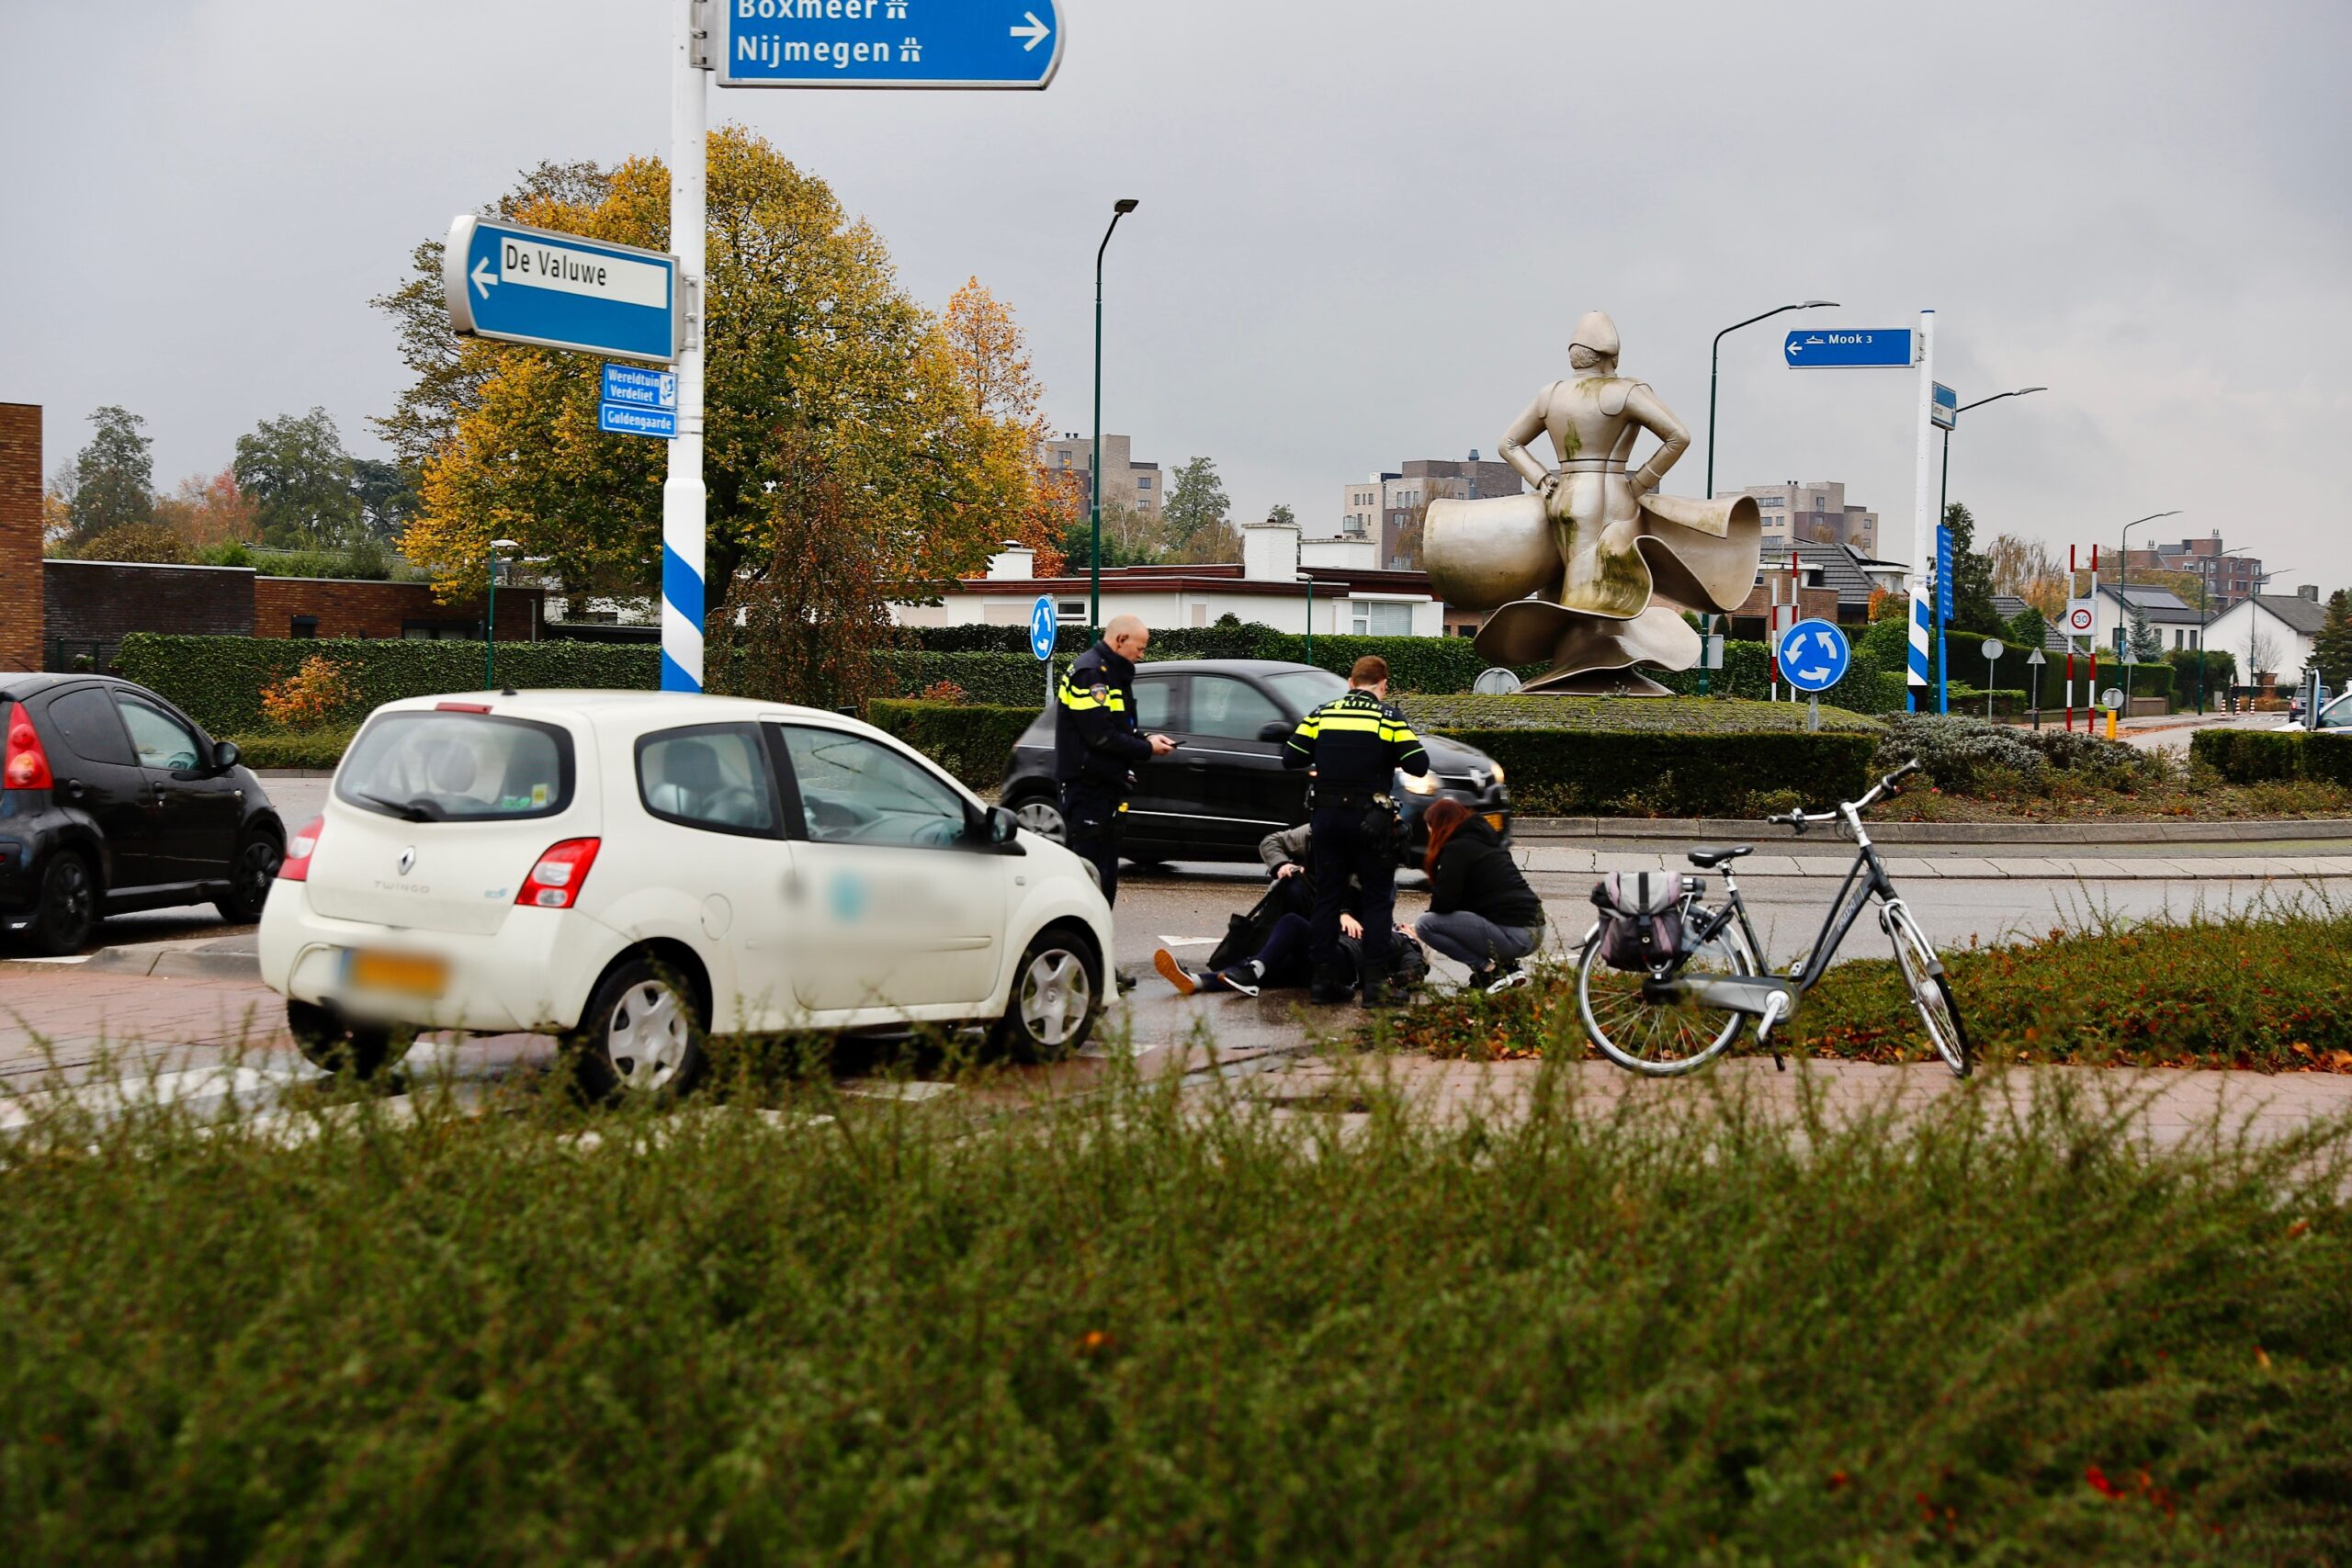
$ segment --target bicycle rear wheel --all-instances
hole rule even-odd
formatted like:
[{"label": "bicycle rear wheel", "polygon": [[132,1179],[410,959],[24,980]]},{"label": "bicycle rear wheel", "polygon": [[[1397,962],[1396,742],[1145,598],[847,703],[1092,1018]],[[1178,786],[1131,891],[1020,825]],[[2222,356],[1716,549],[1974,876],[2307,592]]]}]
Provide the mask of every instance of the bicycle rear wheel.
[{"label": "bicycle rear wheel", "polygon": [[[1597,927],[1585,944],[1577,967],[1577,991],[1580,1018],[1589,1038],[1610,1060],[1629,1070],[1647,1076],[1667,1077],[1692,1071],[1725,1051],[1739,1033],[1747,1015],[1694,1002],[1654,999],[1644,994],[1647,973],[1615,971],[1600,960],[1600,934]],[[1687,976],[1753,974],[1758,972],[1735,924],[1690,953],[1679,972]],[[1687,919],[1692,927],[1704,922],[1704,912],[1694,910]]]},{"label": "bicycle rear wheel", "polygon": [[1882,917],[1893,942],[1899,966],[1930,1042],[1956,1077],[1968,1077],[1973,1065],[1973,1053],[1952,993],[1936,953],[1907,908],[1898,904],[1888,906]]}]

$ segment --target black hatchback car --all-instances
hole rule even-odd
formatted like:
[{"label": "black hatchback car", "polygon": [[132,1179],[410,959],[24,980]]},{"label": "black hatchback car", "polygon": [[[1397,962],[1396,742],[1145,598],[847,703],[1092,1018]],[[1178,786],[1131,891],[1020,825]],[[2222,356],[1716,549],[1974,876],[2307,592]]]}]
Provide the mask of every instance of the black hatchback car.
[{"label": "black hatchback car", "polygon": [[0,718],[6,718],[5,750],[0,752],[0,930],[51,955],[77,951],[106,914],[211,901],[228,920],[256,921],[283,853],[285,829],[256,777],[240,763],[235,744],[215,740],[163,697],[126,681],[88,675],[0,673]]},{"label": "black hatchback car", "polygon": [[[1220,660],[1148,662],[1138,667],[1135,686],[1139,728],[1182,742],[1173,753],[1139,763],[1119,840],[1124,859],[1141,861],[1253,861],[1263,836],[1306,821],[1306,773],[1283,766],[1283,745],[1306,713],[1347,691],[1344,678],[1315,666],[1271,660]],[[1431,768],[1426,779],[1400,779],[1396,792],[1410,835],[1408,856],[1419,856],[1427,839],[1420,819],[1429,803],[1446,795],[1460,799],[1509,837],[1509,799],[1502,768],[1485,753],[1438,736],[1423,736]],[[1054,779],[1054,714],[1048,708],[1015,746],[1001,796],[1024,827],[1060,842],[1067,837]]]}]

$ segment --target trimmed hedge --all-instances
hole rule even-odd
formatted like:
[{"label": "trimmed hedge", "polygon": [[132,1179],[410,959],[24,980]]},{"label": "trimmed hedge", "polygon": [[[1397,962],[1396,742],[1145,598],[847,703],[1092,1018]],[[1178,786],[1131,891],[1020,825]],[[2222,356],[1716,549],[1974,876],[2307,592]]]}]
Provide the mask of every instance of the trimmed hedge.
[{"label": "trimmed hedge", "polygon": [[2190,737],[2191,758],[2211,767],[2233,785],[2305,781],[2352,788],[2352,736],[2288,730],[2204,729]]},{"label": "trimmed hedge", "polygon": [[[122,676],[164,694],[216,735],[258,733],[267,729],[260,705],[261,689],[295,672],[310,657],[325,656],[346,669],[359,695],[345,710],[329,716],[338,724],[355,724],[381,703],[433,693],[481,691],[485,655],[484,645],[468,642],[386,639],[314,639],[182,637],[134,632],[126,636],[116,663]],[[658,649],[649,646],[545,641],[500,644],[496,668],[502,684],[521,688],[652,688],[658,685]]]},{"label": "trimmed hedge", "polygon": [[336,767],[356,731],[353,727],[324,728],[310,732],[266,731],[228,736],[240,749],[243,764],[253,769],[295,769],[330,771]]},{"label": "trimmed hedge", "polygon": [[994,790],[1002,784],[1014,745],[1043,710],[1038,706],[975,705],[886,698],[869,704],[868,721],[914,747],[974,790]]},{"label": "trimmed hedge", "polygon": [[1871,758],[1879,741],[1875,732],[1682,733],[1446,727],[1433,731],[1483,750],[1505,767],[1514,813],[1526,816],[1739,817],[1799,805],[1817,809],[1867,789]]},{"label": "trimmed hedge", "polygon": [[[1719,736],[1804,731],[1808,716],[1803,703],[1721,700],[1461,694],[1406,696],[1399,705],[1418,729],[1443,732],[1454,729],[1523,729],[1565,731],[1587,734],[1700,733]],[[1879,719],[1824,705],[1820,720],[1823,729],[1881,734],[1885,727]]]}]

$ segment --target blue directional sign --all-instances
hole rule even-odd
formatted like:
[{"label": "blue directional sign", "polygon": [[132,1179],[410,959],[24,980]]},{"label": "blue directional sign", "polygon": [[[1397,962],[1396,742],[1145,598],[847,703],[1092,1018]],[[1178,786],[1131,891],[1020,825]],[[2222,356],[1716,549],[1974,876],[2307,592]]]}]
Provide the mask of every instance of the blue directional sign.
[{"label": "blue directional sign", "polygon": [[650,370],[630,366],[606,364],[603,368],[602,401],[674,412],[676,407],[678,377],[674,372]]},{"label": "blue directional sign", "polygon": [[1939,428],[1950,430],[1956,428],[1958,408],[1956,390],[1939,382],[1931,385],[1932,395],[1930,412],[1931,422]]},{"label": "blue directional sign", "polygon": [[1915,363],[1914,334],[1910,329],[1822,329],[1789,332],[1784,341],[1784,357],[1791,367],[1906,367]]},{"label": "blue directional sign", "polygon": [[1953,577],[1954,562],[1952,536],[1949,527],[1939,524],[1937,529],[1937,563],[1936,571],[1938,613],[1940,619],[1949,624],[1954,615]]},{"label": "blue directional sign", "polygon": [[445,249],[444,283],[452,325],[458,333],[508,342],[664,363],[675,361],[681,335],[677,260],[675,256],[465,215],[454,220]]},{"label": "blue directional sign", "polygon": [[1042,89],[1049,84],[1061,60],[1064,32],[1055,0],[721,0],[727,21],[718,74],[719,85],[762,87]]},{"label": "blue directional sign", "polygon": [[1030,623],[1030,643],[1035,657],[1041,660],[1050,660],[1055,650],[1058,626],[1057,606],[1050,596],[1041,594],[1033,603]]},{"label": "blue directional sign", "polygon": [[1802,620],[1783,633],[1775,651],[1781,677],[1797,691],[1815,694],[1826,690],[1844,678],[1850,661],[1850,648],[1844,635],[1836,626],[1816,618]]},{"label": "blue directional sign", "polygon": [[609,401],[599,404],[599,428],[603,433],[629,434],[673,440],[677,434],[675,412],[672,410],[652,409]]}]

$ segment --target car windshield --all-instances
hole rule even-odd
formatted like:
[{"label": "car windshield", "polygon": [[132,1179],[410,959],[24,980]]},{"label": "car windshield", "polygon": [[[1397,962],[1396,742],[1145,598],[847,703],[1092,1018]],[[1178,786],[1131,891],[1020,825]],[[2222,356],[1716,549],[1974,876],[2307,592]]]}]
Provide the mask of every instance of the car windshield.
[{"label": "car windshield", "polygon": [[573,772],[571,738],[555,726],[481,715],[409,710],[385,714],[370,723],[353,745],[335,778],[337,797],[368,811],[418,821],[515,819],[553,815],[568,807]]},{"label": "car windshield", "polygon": [[1308,713],[1323,704],[1344,694],[1348,688],[1347,680],[1330,671],[1318,670],[1303,670],[1274,673],[1269,677],[1271,683],[1302,714]]}]

